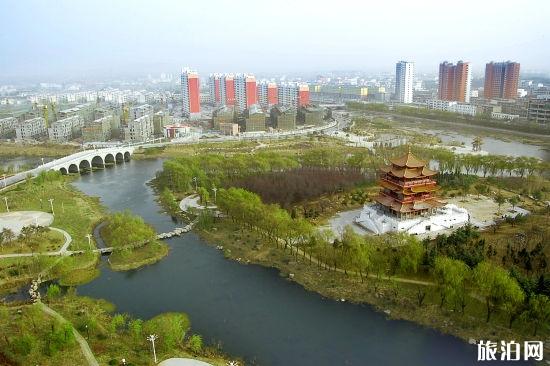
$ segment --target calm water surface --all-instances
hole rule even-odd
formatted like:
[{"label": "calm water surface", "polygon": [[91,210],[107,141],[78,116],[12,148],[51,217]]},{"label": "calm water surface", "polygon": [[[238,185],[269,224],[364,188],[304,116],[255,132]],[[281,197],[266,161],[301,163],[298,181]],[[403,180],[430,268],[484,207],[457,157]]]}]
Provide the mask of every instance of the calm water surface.
[{"label": "calm water surface", "polygon": [[[79,294],[108,299],[116,305],[118,312],[126,312],[145,319],[166,311],[183,311],[190,315],[193,330],[201,334],[209,341],[221,341],[226,352],[244,357],[250,364],[267,365],[390,365],[432,366],[453,365],[474,365],[477,357],[476,348],[454,337],[445,335],[409,322],[389,320],[369,307],[328,300],[280,277],[276,270],[226,260],[219,251],[205,244],[193,232],[181,237],[168,240],[171,250],[169,256],[158,263],[135,271],[125,272],[112,272],[103,264],[101,276],[92,282],[78,288]],[[135,161],[80,177],[74,184],[85,193],[101,197],[102,202],[112,211],[128,209],[141,216],[160,232],[171,230],[176,225],[170,217],[160,212],[150,189],[146,184],[162,166],[161,160]]]}]

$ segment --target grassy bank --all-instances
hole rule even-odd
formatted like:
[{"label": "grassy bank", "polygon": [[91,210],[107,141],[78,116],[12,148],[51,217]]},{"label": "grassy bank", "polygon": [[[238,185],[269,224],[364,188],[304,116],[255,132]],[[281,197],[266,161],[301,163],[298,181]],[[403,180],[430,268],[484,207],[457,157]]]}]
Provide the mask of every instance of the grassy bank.
[{"label": "grassy bank", "polygon": [[200,336],[192,332],[191,325],[187,315],[182,313],[167,313],[148,320],[133,318],[125,314],[116,314],[113,305],[106,301],[77,296],[74,291],[69,290],[66,294],[61,296],[57,291],[49,291],[45,299],[48,306],[58,312],[69,323],[62,323],[43,311],[40,305],[0,305],[0,346],[0,364],[9,366],[34,364],[60,366],[87,365],[81,350],[72,333],[72,329],[76,329],[87,342],[100,365],[121,365],[121,359],[126,358],[126,365],[154,365],[150,344],[146,339],[147,334],[154,333],[159,336],[156,346],[158,360],[174,357],[194,358],[219,366],[226,365],[229,359],[218,347],[204,344]]},{"label": "grassy bank", "polygon": [[[98,199],[86,196],[71,185],[71,177],[55,175],[52,175],[44,179],[39,178],[20,184],[5,192],[3,196],[7,197],[11,212],[26,210],[51,212],[49,199],[53,199],[53,205],[55,214],[52,226],[65,230],[71,235],[72,241],[68,249],[75,251],[79,250],[88,251],[90,247],[86,235],[92,232],[93,228],[104,216],[104,209],[100,204]],[[68,257],[61,257],[53,256],[49,257],[41,256],[0,260],[0,288],[5,290],[16,287],[35,278],[40,274],[43,278],[56,279],[62,278],[69,283],[76,283],[75,280],[70,279],[72,270],[78,270],[77,276],[83,279],[82,272],[95,267],[99,256],[90,252],[85,254]],[[59,249],[58,238],[51,243],[49,239],[41,241],[37,248],[29,247],[31,243],[25,243],[23,249],[13,249],[23,251],[43,249],[50,251]],[[50,231],[48,235],[53,235],[57,238],[58,232]],[[0,212],[5,212],[5,206],[1,206]]]},{"label": "grassy bank", "polygon": [[158,262],[163,258],[169,254],[169,246],[160,242],[152,242],[144,245],[144,246],[130,250],[121,250],[113,252],[109,258],[110,267],[115,271],[123,271],[135,269]]},{"label": "grassy bank", "polygon": [[79,151],[79,147],[75,145],[46,143],[36,144],[8,143],[2,143],[0,146],[0,156],[9,157],[25,156],[42,157],[61,157],[72,154]]}]

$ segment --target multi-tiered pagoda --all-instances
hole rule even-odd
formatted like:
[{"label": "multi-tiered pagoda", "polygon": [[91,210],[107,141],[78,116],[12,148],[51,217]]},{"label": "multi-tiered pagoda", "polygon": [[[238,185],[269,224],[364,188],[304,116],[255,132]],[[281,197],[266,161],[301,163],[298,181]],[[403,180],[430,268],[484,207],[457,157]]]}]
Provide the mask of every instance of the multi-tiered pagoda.
[{"label": "multi-tiered pagoda", "polygon": [[381,190],[375,200],[383,207],[385,211],[399,218],[408,219],[421,215],[433,213],[435,209],[444,205],[444,203],[435,197],[434,192],[438,189],[436,180],[434,178],[437,172],[429,169],[426,163],[413,155],[409,150],[404,156],[390,160],[391,164],[382,168],[380,180]]}]

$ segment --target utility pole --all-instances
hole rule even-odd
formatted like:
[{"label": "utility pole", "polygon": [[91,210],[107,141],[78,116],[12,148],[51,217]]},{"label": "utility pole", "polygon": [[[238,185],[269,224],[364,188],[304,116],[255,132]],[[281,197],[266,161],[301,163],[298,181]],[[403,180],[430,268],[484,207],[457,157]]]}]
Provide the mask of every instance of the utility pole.
[{"label": "utility pole", "polygon": [[52,214],[54,216],[55,216],[53,204],[54,199],[52,198],[51,198],[48,200],[50,203]]},{"label": "utility pole", "polygon": [[6,207],[7,212],[11,212],[9,210],[8,202],[8,198],[6,197],[4,197],[4,199]]},{"label": "utility pole", "polygon": [[156,351],[155,346],[155,340],[158,339],[158,336],[154,334],[150,334],[146,339],[152,343],[154,358],[154,362],[157,363]]}]

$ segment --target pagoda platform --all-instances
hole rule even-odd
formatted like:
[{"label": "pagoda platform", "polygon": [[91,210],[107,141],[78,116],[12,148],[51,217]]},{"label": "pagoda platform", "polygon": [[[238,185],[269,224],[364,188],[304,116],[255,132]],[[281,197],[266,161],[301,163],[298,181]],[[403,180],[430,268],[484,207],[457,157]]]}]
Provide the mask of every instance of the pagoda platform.
[{"label": "pagoda platform", "polygon": [[436,209],[430,214],[414,216],[410,218],[400,218],[393,214],[389,213],[380,204],[365,205],[359,216],[355,218],[355,222],[359,225],[375,234],[382,234],[390,232],[405,232],[412,235],[416,235],[461,227],[469,222],[469,215],[467,210],[452,204],[447,204]]}]

